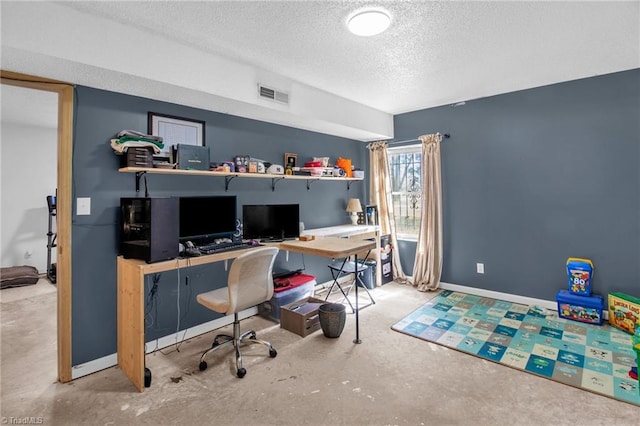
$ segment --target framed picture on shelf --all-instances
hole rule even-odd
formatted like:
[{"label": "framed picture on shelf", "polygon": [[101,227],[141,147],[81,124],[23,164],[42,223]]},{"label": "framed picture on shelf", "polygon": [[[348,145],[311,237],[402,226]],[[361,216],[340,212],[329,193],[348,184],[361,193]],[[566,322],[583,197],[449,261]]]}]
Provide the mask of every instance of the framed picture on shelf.
[{"label": "framed picture on shelf", "polygon": [[162,137],[164,146],[163,152],[170,153],[174,145],[180,144],[184,145],[205,146],[205,121],[191,119],[169,115],[153,112],[148,112],[148,134]]},{"label": "framed picture on shelf", "polygon": [[284,156],[284,163],[283,165],[285,169],[289,167],[291,168],[296,167],[297,167],[297,154],[291,153],[285,153]]},{"label": "framed picture on shelf", "polygon": [[367,225],[379,225],[378,210],[376,205],[366,205],[364,211]]}]

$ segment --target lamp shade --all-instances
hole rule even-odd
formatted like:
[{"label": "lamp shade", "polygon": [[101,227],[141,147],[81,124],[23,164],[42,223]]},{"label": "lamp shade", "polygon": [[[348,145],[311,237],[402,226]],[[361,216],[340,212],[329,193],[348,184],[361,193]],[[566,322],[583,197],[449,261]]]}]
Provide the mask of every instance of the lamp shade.
[{"label": "lamp shade", "polygon": [[362,212],[362,209],[361,204],[359,199],[355,198],[351,198],[348,203],[347,206],[346,211],[352,213]]}]

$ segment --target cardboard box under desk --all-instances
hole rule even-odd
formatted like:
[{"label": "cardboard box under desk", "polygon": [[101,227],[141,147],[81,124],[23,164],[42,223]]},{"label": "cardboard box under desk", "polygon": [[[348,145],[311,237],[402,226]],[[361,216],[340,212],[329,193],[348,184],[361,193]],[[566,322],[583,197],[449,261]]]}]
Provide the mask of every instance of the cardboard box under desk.
[{"label": "cardboard box under desk", "polygon": [[319,307],[323,304],[327,303],[324,300],[312,297],[308,297],[281,307],[280,312],[280,327],[304,337],[320,329],[319,314]]}]

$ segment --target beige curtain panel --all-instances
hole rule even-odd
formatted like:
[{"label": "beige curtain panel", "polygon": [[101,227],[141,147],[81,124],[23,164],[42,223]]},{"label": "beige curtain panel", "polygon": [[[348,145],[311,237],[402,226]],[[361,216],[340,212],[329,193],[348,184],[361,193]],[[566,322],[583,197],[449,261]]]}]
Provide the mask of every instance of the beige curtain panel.
[{"label": "beige curtain panel", "polygon": [[381,231],[381,235],[389,234],[391,243],[394,248],[391,253],[392,259],[393,276],[395,281],[401,283],[409,283],[402,267],[399,256],[391,190],[391,183],[387,151],[387,143],[383,141],[368,144],[370,164],[370,204],[377,205]]},{"label": "beige curtain panel", "polygon": [[442,135],[438,133],[418,137],[422,144],[422,162],[421,179],[423,188],[421,200],[422,206],[422,212],[414,262],[413,284],[419,291],[432,291],[438,289],[441,276],[443,259],[442,226],[442,195],[440,146],[442,139]]}]

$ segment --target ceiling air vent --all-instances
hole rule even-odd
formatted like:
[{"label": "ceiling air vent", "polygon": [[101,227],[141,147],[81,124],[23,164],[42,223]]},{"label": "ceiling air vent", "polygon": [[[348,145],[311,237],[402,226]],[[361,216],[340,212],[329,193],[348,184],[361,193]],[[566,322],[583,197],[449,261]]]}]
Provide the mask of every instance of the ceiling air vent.
[{"label": "ceiling air vent", "polygon": [[289,104],[289,96],[287,93],[258,84],[258,88],[259,96],[264,99],[275,101],[280,103]]}]

